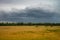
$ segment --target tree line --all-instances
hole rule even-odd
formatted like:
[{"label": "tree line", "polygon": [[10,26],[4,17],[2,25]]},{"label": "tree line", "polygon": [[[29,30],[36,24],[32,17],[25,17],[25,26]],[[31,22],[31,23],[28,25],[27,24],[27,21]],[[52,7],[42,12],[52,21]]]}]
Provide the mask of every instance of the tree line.
[{"label": "tree line", "polygon": [[10,23],[6,22],[8,23],[0,23],[0,26],[18,26],[23,25],[21,26],[26,25],[30,25],[28,26],[36,25],[40,25],[51,26],[60,26],[60,23]]}]

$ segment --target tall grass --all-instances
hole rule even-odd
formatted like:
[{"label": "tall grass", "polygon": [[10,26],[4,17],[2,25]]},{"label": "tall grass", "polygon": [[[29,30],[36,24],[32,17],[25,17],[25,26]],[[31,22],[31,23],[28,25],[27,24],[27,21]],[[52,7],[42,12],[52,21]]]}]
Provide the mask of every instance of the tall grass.
[{"label": "tall grass", "polygon": [[0,26],[0,40],[60,40],[60,27],[55,26],[57,27],[53,26],[54,27],[47,26],[49,27],[41,26],[37,26],[39,27],[33,26]]}]

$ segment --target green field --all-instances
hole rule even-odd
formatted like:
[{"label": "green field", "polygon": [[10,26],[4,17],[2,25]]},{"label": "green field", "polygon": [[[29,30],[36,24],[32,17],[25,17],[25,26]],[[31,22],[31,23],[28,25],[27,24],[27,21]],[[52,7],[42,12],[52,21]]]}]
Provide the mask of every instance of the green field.
[{"label": "green field", "polygon": [[0,26],[0,40],[60,40],[60,26],[52,26],[54,27],[46,26],[37,26],[39,27],[33,26]]}]

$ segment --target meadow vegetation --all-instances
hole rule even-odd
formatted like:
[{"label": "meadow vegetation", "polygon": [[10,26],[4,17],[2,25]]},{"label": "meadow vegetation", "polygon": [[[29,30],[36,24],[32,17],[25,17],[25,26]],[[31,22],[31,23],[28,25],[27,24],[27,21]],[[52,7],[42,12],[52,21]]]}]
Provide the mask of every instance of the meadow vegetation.
[{"label": "meadow vegetation", "polygon": [[60,40],[60,26],[54,26],[52,27],[48,25],[49,26],[41,25],[35,25],[27,26],[29,25],[25,25],[23,26],[0,26],[0,40]]}]

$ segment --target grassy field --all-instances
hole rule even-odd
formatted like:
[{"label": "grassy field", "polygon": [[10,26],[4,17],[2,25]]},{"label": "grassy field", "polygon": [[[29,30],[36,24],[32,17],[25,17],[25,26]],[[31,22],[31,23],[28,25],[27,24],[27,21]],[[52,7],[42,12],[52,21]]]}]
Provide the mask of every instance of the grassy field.
[{"label": "grassy field", "polygon": [[37,26],[39,27],[33,26],[0,26],[0,40],[60,40],[60,26],[52,26],[54,27],[46,26]]}]

